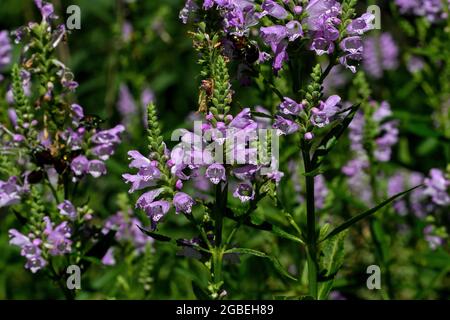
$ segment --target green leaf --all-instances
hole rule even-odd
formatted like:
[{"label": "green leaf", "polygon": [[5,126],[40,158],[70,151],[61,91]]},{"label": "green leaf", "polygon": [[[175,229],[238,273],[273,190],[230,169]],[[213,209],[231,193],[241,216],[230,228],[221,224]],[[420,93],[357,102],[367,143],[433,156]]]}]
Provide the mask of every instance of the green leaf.
[{"label": "green leaf", "polygon": [[200,300],[210,300],[210,298],[208,294],[193,281],[192,282],[192,286],[193,292],[197,299]]},{"label": "green leaf", "polygon": [[291,234],[287,232],[276,226],[273,226],[272,229],[272,233],[280,237],[296,242],[302,244],[304,244],[303,240],[298,237]]},{"label": "green leaf", "polygon": [[142,233],[143,232],[146,235],[156,240],[164,242],[172,242],[172,238],[171,238],[167,236],[155,233],[140,227],[139,225],[138,227]]},{"label": "green leaf", "polygon": [[226,251],[224,252],[227,254],[231,253],[242,254],[248,254],[253,255],[259,257],[266,258],[270,260],[277,271],[282,275],[292,280],[297,281],[297,279],[287,272],[281,264],[278,259],[272,256],[270,256],[263,252],[251,249],[245,248],[233,248]]},{"label": "green leaf", "polygon": [[398,198],[422,186],[421,184],[417,186],[403,192],[397,194],[382,202],[376,206],[348,220],[339,226],[334,229],[324,237],[322,241],[324,241],[340,233],[348,228],[354,224],[367,217],[370,216],[378,211]]},{"label": "green leaf", "polygon": [[344,243],[347,232],[342,232],[335,236],[328,239],[320,245],[319,250],[319,280],[320,284],[319,291],[319,299],[326,299],[333,286],[334,279],[337,273],[340,269],[344,261]]}]

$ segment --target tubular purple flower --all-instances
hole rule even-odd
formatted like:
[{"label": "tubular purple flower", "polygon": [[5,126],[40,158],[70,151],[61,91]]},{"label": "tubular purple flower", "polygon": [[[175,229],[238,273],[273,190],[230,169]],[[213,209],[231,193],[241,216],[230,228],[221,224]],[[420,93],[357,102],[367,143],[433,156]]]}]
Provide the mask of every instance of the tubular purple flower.
[{"label": "tubular purple flower", "polygon": [[211,165],[206,169],[205,177],[206,176],[213,184],[217,184],[221,182],[219,181],[226,181],[226,171],[223,165],[215,163]]},{"label": "tubular purple flower", "polygon": [[285,96],[283,101],[279,106],[279,108],[282,113],[286,115],[294,115],[298,116],[300,112],[301,111],[302,111],[304,107],[300,102],[300,104],[296,102],[290,98],[286,97]]},{"label": "tubular purple flower", "polygon": [[57,209],[58,207],[59,211],[62,216],[66,216],[71,220],[75,220],[77,217],[77,211],[74,205],[68,200],[64,200],[62,203],[58,204]]},{"label": "tubular purple flower", "polygon": [[120,143],[120,139],[119,134],[123,132],[126,128],[122,125],[118,125],[113,128],[106,130],[101,131],[92,136],[91,141],[96,144],[116,143]]},{"label": "tubular purple flower", "polygon": [[242,203],[247,202],[254,199],[255,193],[252,186],[250,184],[246,183],[240,183],[237,187],[233,193],[233,196],[239,199]]},{"label": "tubular purple flower", "polygon": [[136,203],[136,207],[141,209],[143,210],[155,200],[164,190],[163,188],[159,188],[157,189],[151,190],[141,195],[138,199]]},{"label": "tubular purple flower", "polygon": [[274,1],[272,0],[264,0],[264,1],[261,7],[263,10],[258,16],[258,18],[261,18],[265,16],[265,15],[269,15],[277,19],[286,19],[288,15],[288,12],[280,5]]},{"label": "tubular purple flower", "polygon": [[162,200],[158,201],[156,201],[151,203],[144,208],[144,210],[148,216],[151,220],[152,224],[151,226],[152,230],[155,230],[156,228],[157,223],[166,215],[170,208],[170,203],[166,201]]},{"label": "tubular purple flower", "polygon": [[277,115],[275,118],[275,123],[273,124],[273,128],[277,129],[277,135],[289,135],[294,133],[299,130],[299,126],[296,122]]},{"label": "tubular purple flower", "polygon": [[89,160],[83,155],[79,155],[72,160],[71,165],[71,169],[75,175],[80,176],[86,173],[87,173],[88,169]]},{"label": "tubular purple flower", "polygon": [[175,208],[177,213],[182,212],[180,213],[190,214],[192,211],[192,207],[195,203],[195,202],[190,196],[185,193],[181,192],[177,192],[174,197],[173,200],[173,204]]},{"label": "tubular purple flower", "polygon": [[351,22],[347,28],[347,33],[355,35],[353,34],[361,35],[368,31],[373,29],[373,23],[372,23],[375,19],[374,15],[369,13],[365,13],[359,18],[355,19]]},{"label": "tubular purple flower", "polygon": [[318,107],[315,107],[311,109],[312,114],[311,121],[312,124],[318,127],[323,127],[329,124],[332,120],[332,119],[340,109],[339,104],[341,99],[338,95],[333,95],[328,98],[325,102],[321,101]]},{"label": "tubular purple flower", "polygon": [[314,39],[311,44],[311,50],[315,51],[317,55],[321,56],[321,55],[334,53],[333,52],[335,47],[333,42],[328,40],[324,38],[318,38]]},{"label": "tubular purple flower", "polygon": [[362,53],[363,51],[363,42],[361,37],[357,36],[354,36],[346,38],[340,43],[340,48],[348,53],[353,54]]},{"label": "tubular purple flower", "polygon": [[90,162],[89,160],[87,172],[92,176],[95,178],[97,178],[101,176],[102,175],[106,174],[106,167],[104,162],[99,160],[91,160]]}]

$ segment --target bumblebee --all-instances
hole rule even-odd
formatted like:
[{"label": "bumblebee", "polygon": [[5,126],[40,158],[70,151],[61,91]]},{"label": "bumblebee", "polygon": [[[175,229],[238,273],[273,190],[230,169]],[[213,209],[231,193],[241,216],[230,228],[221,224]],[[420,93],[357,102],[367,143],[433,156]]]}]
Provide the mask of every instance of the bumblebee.
[{"label": "bumblebee", "polygon": [[249,64],[253,64],[258,60],[259,56],[259,50],[256,42],[248,39],[249,38],[233,35],[230,39],[233,44],[236,53],[238,58],[245,61]]}]

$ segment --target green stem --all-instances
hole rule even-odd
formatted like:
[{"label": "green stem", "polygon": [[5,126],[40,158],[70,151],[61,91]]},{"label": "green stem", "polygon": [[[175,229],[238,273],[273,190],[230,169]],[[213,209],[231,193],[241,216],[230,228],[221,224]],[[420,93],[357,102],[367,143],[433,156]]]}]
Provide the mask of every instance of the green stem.
[{"label": "green stem", "polygon": [[302,151],[304,163],[306,187],[307,222],[307,237],[306,241],[307,249],[308,276],[309,284],[309,295],[317,299],[318,297],[318,283],[317,278],[318,274],[317,253],[316,225],[315,216],[315,206],[314,183],[314,176],[308,174],[313,171],[310,155],[310,146],[306,143],[302,143]]}]

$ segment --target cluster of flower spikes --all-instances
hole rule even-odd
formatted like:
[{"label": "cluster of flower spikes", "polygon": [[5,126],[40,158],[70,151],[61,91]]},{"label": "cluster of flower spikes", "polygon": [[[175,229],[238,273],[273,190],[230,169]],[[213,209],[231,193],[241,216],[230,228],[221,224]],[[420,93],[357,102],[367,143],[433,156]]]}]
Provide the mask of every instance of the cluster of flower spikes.
[{"label": "cluster of flower spikes", "polygon": [[[290,43],[305,40],[310,42],[309,47],[319,55],[335,53],[339,58],[339,62],[353,72],[357,71],[355,66],[362,60],[363,46],[361,35],[373,28],[372,22],[375,18],[373,14],[365,13],[360,17],[352,20],[356,0],[344,1],[342,5],[336,0],[311,0],[303,7],[296,0],[264,0],[261,5],[252,0],[207,0],[201,1],[187,0],[184,8],[180,13],[180,17],[185,24],[190,17],[202,9],[206,11],[211,10],[218,10],[223,20],[223,28],[226,34],[249,37],[256,33],[265,45],[269,46],[272,50],[274,71],[278,71],[283,67],[283,63],[289,60],[287,50]],[[267,53],[261,51],[257,62],[264,62],[272,57]]]},{"label": "cluster of flower spikes", "polygon": [[[52,4],[36,0],[35,3],[42,15],[41,23],[32,22],[14,32],[17,43],[24,41],[21,67],[15,65],[12,72],[11,107],[8,112],[12,129],[2,125],[2,131],[10,136],[6,146],[12,150],[24,150],[28,157],[19,156],[17,170],[23,172],[4,181],[0,181],[0,206],[14,205],[21,203],[31,209],[29,219],[22,233],[15,229],[10,230],[10,243],[21,248],[21,253],[27,260],[25,267],[34,273],[46,265],[50,257],[68,254],[72,251],[72,230],[93,218],[89,207],[76,208],[68,199],[56,204],[56,211],[43,204],[40,183],[46,179],[58,203],[57,187],[67,179],[77,180],[89,172],[95,178],[106,172],[104,161],[112,154],[120,139],[119,134],[124,130],[122,125],[102,132],[97,129],[98,119],[92,116],[85,116],[81,105],[67,103],[67,97],[78,85],[73,79],[73,75],[68,68],[53,55],[55,49],[65,35],[64,24],[52,29],[52,23],[57,19]],[[39,85],[36,107],[32,108],[24,87],[31,88],[34,77]]]},{"label": "cluster of flower spikes", "polygon": [[425,188],[419,188],[412,191],[409,197],[401,199],[395,201],[394,208],[399,215],[404,216],[411,212],[418,218],[428,223],[423,230],[425,239],[433,250],[444,244],[445,240],[448,236],[444,227],[437,227],[435,218],[439,212],[444,212],[450,205],[450,180],[443,170],[432,168],[426,178],[422,173],[414,172],[398,172],[388,179],[388,195],[392,196],[406,189],[422,184],[424,184]]},{"label": "cluster of flower spikes", "polygon": [[[41,11],[43,18],[41,23],[33,22],[24,27],[19,28],[15,33],[19,43],[26,39],[30,41],[24,44],[23,63],[19,71],[17,65],[13,70],[13,82],[11,93],[13,106],[9,110],[10,121],[13,127],[11,131],[12,137],[11,145],[32,149],[30,153],[31,159],[37,168],[25,174],[25,180],[31,183],[38,183],[44,176],[71,175],[74,180],[82,178],[86,174],[98,177],[106,173],[105,161],[114,153],[115,149],[120,142],[120,133],[125,129],[121,124],[109,130],[99,130],[98,125],[100,121],[97,117],[85,115],[82,106],[68,103],[66,98],[78,85],[73,79],[73,75],[65,65],[52,56],[52,52],[60,42],[65,33],[64,25],[59,26],[53,31],[51,24],[56,18],[51,4],[36,0],[36,4]],[[24,87],[31,87],[32,78],[36,75],[40,83],[40,97],[37,103],[38,108],[32,110]],[[10,179],[8,186],[2,181],[3,189],[15,182]],[[50,123],[49,118],[57,119],[57,124]],[[17,191],[10,188],[11,192],[17,195]],[[58,83],[49,79],[59,79]],[[42,116],[42,121],[36,120]],[[51,62],[49,67],[46,60]],[[44,54],[42,47],[46,48]],[[40,40],[39,35],[45,40]]]},{"label": "cluster of flower spikes", "polygon": [[[342,171],[348,178],[348,183],[351,190],[359,194],[361,198],[368,203],[372,203],[372,191],[369,189],[368,176],[366,172],[369,168],[369,157],[373,156],[374,160],[380,162],[386,162],[390,160],[393,146],[398,142],[398,137],[399,133],[397,120],[388,120],[392,113],[388,102],[384,101],[380,103],[370,101],[368,107],[364,111],[360,110],[355,116],[349,127],[349,139],[351,142],[351,149],[356,156],[343,167]],[[370,144],[370,150],[366,150]]]},{"label": "cluster of flower spikes", "polygon": [[438,22],[444,20],[448,18],[448,11],[450,8],[450,1],[447,0],[448,5],[448,9],[445,8],[445,0],[395,0],[396,5],[398,6],[402,14],[419,16],[422,17],[426,17],[428,21],[433,22],[431,23]]}]

